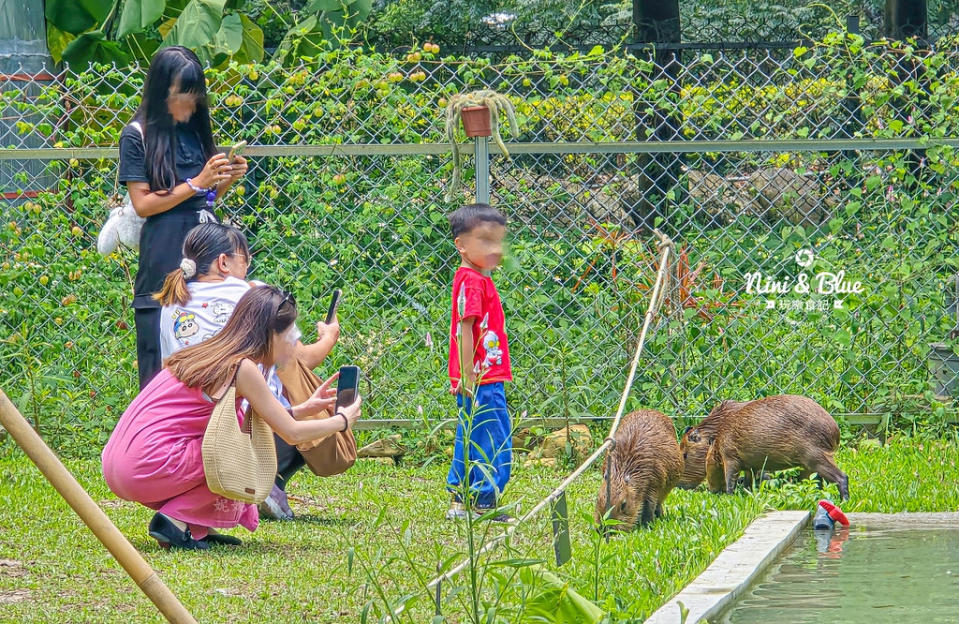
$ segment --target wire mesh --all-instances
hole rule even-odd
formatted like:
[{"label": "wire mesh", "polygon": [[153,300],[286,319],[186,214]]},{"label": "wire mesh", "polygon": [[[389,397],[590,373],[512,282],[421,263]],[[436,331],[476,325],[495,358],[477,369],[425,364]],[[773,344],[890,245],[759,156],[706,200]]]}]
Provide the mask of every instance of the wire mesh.
[{"label": "wire mesh", "polygon": [[[249,140],[251,172],[218,210],[248,233],[254,253],[251,276],[295,290],[305,324],[322,318],[331,289],[345,288],[341,341],[325,369],[353,361],[364,369],[367,418],[441,419],[451,416],[446,377],[451,275],[459,263],[444,216],[471,196],[473,161],[465,159],[467,187],[452,204],[443,201],[452,167],[443,134],[445,97],[487,85],[512,97],[521,130],[509,160],[494,150],[490,169],[493,200],[509,217],[510,256],[495,279],[504,298],[515,379],[509,394],[514,412],[547,417],[609,414],[616,402],[655,272],[652,227],[659,227],[680,246],[680,285],[668,295],[682,309],[657,327],[633,399],[680,417],[704,414],[716,400],[783,393],[808,394],[837,414],[926,413],[932,394],[956,393],[956,372],[940,357],[954,349],[957,228],[954,108],[956,54],[851,47],[847,43],[789,53],[719,52],[663,62],[642,54],[497,62],[407,57],[368,62],[356,50],[295,68],[235,67],[210,73],[211,108],[220,144]],[[3,191],[0,288],[1,357],[5,389],[24,414],[67,451],[98,449],[135,391],[135,348],[130,303],[135,256],[127,250],[102,259],[93,244],[115,184],[117,137],[138,104],[145,69],[103,68],[0,82],[0,187]],[[794,290],[804,274],[815,282],[808,293]]]}]

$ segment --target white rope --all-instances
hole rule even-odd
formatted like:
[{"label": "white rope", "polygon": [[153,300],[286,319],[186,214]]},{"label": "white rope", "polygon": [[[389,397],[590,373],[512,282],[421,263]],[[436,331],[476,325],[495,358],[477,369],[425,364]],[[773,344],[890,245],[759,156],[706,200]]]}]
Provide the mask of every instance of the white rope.
[{"label": "white rope", "polygon": [[[524,522],[533,517],[562,494],[571,483],[587,469],[609,448],[620,422],[644,346],[648,330],[654,317],[662,305],[667,288],[663,284],[667,277],[671,251],[675,256],[675,243],[657,229],[653,231],[659,239],[658,246],[662,254],[656,280],[626,384],[623,391],[617,412],[608,436],[598,448],[552,492],[501,534],[488,541],[476,554],[477,558],[488,552],[512,535]],[[438,584],[453,577],[468,566],[470,560],[466,559],[455,567],[431,580],[427,585],[427,589],[432,589]]]}]

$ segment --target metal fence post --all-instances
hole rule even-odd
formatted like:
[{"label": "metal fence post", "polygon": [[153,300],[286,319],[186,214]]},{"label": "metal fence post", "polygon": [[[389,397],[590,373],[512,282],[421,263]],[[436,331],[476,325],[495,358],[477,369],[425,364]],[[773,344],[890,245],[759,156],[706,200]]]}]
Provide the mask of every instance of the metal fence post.
[{"label": "metal fence post", "polygon": [[489,147],[489,137],[483,136],[475,137],[474,148],[475,172],[476,179],[475,202],[488,204],[490,200],[490,188]]}]

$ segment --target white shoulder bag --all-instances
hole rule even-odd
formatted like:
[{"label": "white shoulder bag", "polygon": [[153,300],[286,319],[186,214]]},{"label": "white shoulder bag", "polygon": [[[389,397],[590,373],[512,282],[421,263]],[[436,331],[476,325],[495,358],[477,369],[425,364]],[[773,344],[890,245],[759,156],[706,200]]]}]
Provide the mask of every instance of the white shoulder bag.
[{"label": "white shoulder bag", "polygon": [[[107,256],[117,249],[120,244],[134,250],[139,249],[140,232],[146,219],[138,215],[135,210],[128,194],[119,195],[119,172],[118,170],[114,193],[108,201],[109,217],[99,233],[97,241],[97,249],[100,254]],[[143,130],[139,122],[133,121],[130,125],[137,129],[143,138]]]}]

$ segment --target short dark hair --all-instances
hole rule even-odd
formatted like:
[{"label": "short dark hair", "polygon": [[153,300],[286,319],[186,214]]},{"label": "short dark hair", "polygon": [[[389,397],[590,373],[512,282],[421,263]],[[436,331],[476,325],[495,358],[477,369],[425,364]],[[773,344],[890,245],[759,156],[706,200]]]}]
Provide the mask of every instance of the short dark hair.
[{"label": "short dark hair", "polygon": [[488,204],[484,203],[465,204],[447,216],[451,226],[453,239],[457,237],[461,234],[470,232],[481,223],[486,222],[492,222],[506,227],[507,222],[505,216],[495,208]]}]

